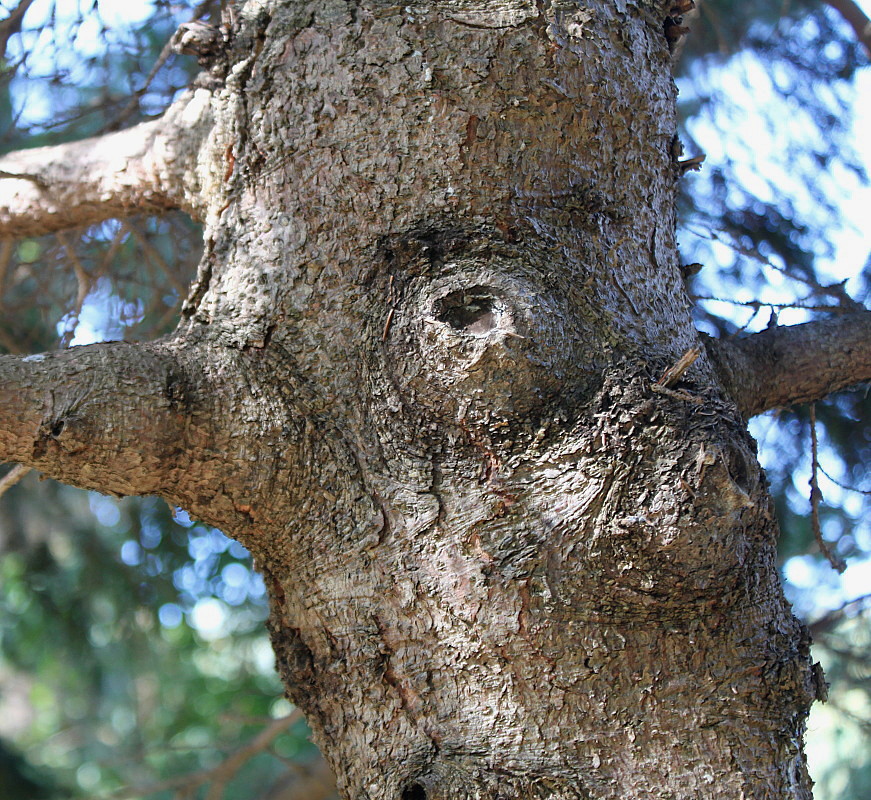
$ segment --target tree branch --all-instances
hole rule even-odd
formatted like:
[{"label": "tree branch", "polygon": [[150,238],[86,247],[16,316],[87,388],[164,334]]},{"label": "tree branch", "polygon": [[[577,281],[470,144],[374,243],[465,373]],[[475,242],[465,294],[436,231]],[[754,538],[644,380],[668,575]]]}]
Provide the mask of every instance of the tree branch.
[{"label": "tree branch", "polygon": [[719,373],[724,386],[747,419],[767,410],[792,404],[812,401],[849,386],[871,380],[871,311],[860,311],[789,327],[775,327],[743,338],[706,340],[706,348]]},{"label": "tree branch", "polygon": [[6,56],[6,52],[9,40],[11,36],[20,31],[23,19],[32,4],[35,0],[20,0],[17,6],[12,9],[7,17],[0,21],[0,60],[4,60]]},{"label": "tree branch", "polygon": [[31,471],[26,465],[18,464],[11,469],[0,481],[0,497],[13,486],[17,483],[27,474]]},{"label": "tree branch", "polygon": [[184,447],[188,418],[187,383],[174,353],[163,344],[138,345],[114,342],[25,357],[0,356],[0,459],[34,467],[53,477],[76,486],[120,494],[158,493],[162,485],[171,483],[180,450]]},{"label": "tree branch", "polygon": [[852,0],[825,0],[829,5],[838,11],[845,20],[851,25],[857,38],[865,47],[868,52],[871,53],[871,21],[860,7]]},{"label": "tree branch", "polygon": [[118,132],[70,143],[15,152],[0,158],[0,176],[3,190],[0,202],[0,238],[38,235],[142,212],[158,213],[174,208],[182,208],[196,218],[204,216],[205,192],[201,187],[208,168],[201,156],[201,151],[211,125],[209,94],[205,89],[183,95],[160,119]]},{"label": "tree branch", "polygon": [[156,784],[135,789],[123,789],[110,796],[115,800],[121,800],[125,798],[142,797],[173,789],[192,789],[200,787],[208,783],[212,783],[212,789],[207,797],[223,798],[223,791],[227,782],[249,761],[255,756],[267,750],[276,738],[285,732],[302,718],[302,713],[297,709],[287,716],[272,721],[255,737],[216,766],[166,780]]}]

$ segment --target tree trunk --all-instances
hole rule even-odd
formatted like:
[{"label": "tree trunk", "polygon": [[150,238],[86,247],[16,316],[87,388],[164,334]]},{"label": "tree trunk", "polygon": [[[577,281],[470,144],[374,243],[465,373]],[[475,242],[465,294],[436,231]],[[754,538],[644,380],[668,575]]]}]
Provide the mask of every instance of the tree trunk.
[{"label": "tree trunk", "polygon": [[[271,598],[270,632],[289,697],[304,710],[346,798],[372,800],[461,800],[475,798],[809,798],[801,745],[805,715],[820,686],[808,658],[809,639],[784,601],[775,564],[776,522],[742,414],[790,401],[790,392],[742,394],[742,383],[764,359],[757,348],[703,346],[693,326],[675,244],[675,96],[664,24],[669,9],[642,2],[483,0],[398,6],[376,2],[250,0],[228,23],[226,47],[202,87],[172,110],[176,138],[163,139],[143,192],[152,205],[181,204],[205,220],[206,253],[175,337],[149,346],[103,345],[34,361],[0,360],[9,395],[0,394],[0,453],[82,486],[158,493],[244,542],[264,575]],[[11,232],[53,188],[29,162],[18,190],[32,200],[0,218]],[[868,358],[840,367],[802,398],[869,377]],[[99,184],[85,218],[119,212],[110,190]],[[106,380],[126,381],[107,412]],[[29,386],[25,410],[12,396]]]}]

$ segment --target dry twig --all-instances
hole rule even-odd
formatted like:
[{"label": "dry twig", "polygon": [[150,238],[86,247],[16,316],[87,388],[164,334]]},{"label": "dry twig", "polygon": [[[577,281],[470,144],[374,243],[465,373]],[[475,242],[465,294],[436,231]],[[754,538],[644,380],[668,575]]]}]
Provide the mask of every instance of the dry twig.
[{"label": "dry twig", "polygon": [[0,481],[0,498],[10,488],[21,480],[32,468],[22,464],[18,464],[11,469]]},{"label": "dry twig", "polygon": [[845,572],[846,564],[832,549],[829,544],[824,540],[819,519],[819,503],[822,497],[817,478],[819,469],[818,456],[818,443],[816,429],[816,423],[815,404],[811,403],[810,408],[810,417],[812,462],[811,477],[809,482],[811,489],[810,495],[811,511],[811,527],[820,550],[834,569],[840,573]]},{"label": "dry twig", "polygon": [[700,347],[693,347],[686,351],[675,364],[670,367],[654,384],[661,388],[667,388],[678,382],[699,356],[701,352]]}]

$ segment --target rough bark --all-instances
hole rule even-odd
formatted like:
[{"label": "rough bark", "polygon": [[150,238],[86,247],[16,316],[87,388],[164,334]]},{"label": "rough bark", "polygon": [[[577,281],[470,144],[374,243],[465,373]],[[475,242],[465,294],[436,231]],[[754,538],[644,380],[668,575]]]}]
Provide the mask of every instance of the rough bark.
[{"label": "rough bark", "polygon": [[[116,342],[24,357],[0,356],[0,451],[4,459],[37,468],[47,476],[78,486],[116,494],[157,494],[177,505],[196,510],[201,519],[231,531],[245,530],[252,520],[252,492],[261,493],[265,473],[274,478],[274,459],[278,449],[287,457],[293,447],[289,418],[297,414],[289,405],[290,385],[275,393],[269,379],[278,366],[266,355],[258,352],[253,358],[233,350],[215,350],[191,337],[140,345]],[[243,430],[260,430],[258,437],[245,438]]]},{"label": "rough bark", "polygon": [[[663,9],[642,3],[432,2],[424,5],[263,0],[242,6],[227,37],[226,76],[207,102],[213,125],[195,151],[199,183],[173,178],[161,196],[180,197],[195,184],[202,196],[186,202],[206,220],[205,255],[181,325],[172,339],[149,347],[84,348],[43,362],[0,361],[13,383],[3,397],[1,453],[83,486],[159,493],[243,541],[266,578],[271,600],[270,630],[288,695],[304,710],[346,797],[374,800],[494,798],[808,798],[810,793],[801,747],[804,718],[817,688],[808,659],[808,638],[784,601],[775,565],[776,522],[740,413],[767,401],[734,385],[758,363],[749,344],[713,361],[704,353],[669,387],[656,381],[698,342],[674,242],[675,102]],[[110,373],[124,377],[119,393],[105,390]],[[56,383],[61,401],[44,399]]]}]

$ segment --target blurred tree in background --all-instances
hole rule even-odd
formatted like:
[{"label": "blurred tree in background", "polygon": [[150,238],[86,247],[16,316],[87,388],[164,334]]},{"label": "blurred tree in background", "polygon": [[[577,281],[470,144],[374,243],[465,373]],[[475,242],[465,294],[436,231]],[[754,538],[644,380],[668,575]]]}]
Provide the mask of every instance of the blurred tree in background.
[{"label": "blurred tree in background", "polygon": [[[0,796],[25,799],[70,797],[326,798],[331,784],[290,705],[282,699],[263,625],[266,594],[244,548],[155,499],[113,499],[40,480],[7,468],[0,478],[5,494],[0,502]],[[853,194],[869,190],[854,133],[857,81],[869,64],[850,3],[703,0],[677,24],[692,28],[675,52],[687,157],[707,156],[703,170],[684,180],[680,238],[702,330],[725,336],[852,309],[866,301],[871,257],[854,222]],[[868,392],[857,390],[755,420],[752,426],[773,490],[782,527],[781,549],[788,595],[810,627],[831,685],[829,703],[811,714],[808,752],[819,799],[871,797],[871,680],[869,611],[871,586],[871,528],[865,520],[871,435]],[[127,126],[160,113],[196,73],[194,59],[174,56],[167,43],[181,21],[216,18],[217,3],[189,4],[150,0],[126,4],[48,0],[4,0],[0,32],[0,146],[3,151],[56,143]],[[0,352],[30,353],[99,340],[153,338],[171,330],[199,258],[199,234],[183,215],[119,221],[50,237],[0,243]],[[811,503],[812,476],[824,499]],[[847,567],[840,577],[829,562]]]}]

